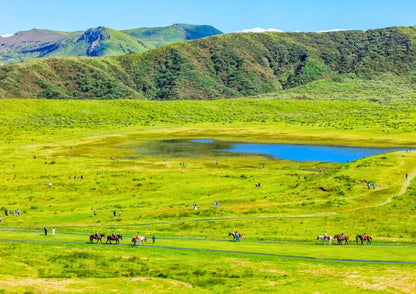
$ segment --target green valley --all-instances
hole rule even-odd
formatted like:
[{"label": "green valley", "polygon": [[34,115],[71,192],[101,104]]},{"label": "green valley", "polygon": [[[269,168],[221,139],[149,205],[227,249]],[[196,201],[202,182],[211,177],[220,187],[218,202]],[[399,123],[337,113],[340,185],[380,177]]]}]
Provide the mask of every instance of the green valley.
[{"label": "green valley", "polygon": [[[187,293],[278,292],[298,293],[300,288],[325,288],[327,292],[368,293],[384,292],[391,293],[415,291],[415,248],[416,232],[412,225],[416,217],[414,210],[416,151],[397,151],[364,158],[347,163],[302,162],[274,159],[258,155],[212,155],[175,157],[167,153],[144,155],[139,147],[156,140],[210,138],[239,142],[261,142],[366,146],[390,146],[415,147],[415,105],[394,103],[378,104],[361,101],[324,101],[257,99],[238,99],[207,101],[144,101],[130,100],[90,101],[31,99],[2,99],[0,103],[1,204],[1,262],[8,265],[0,269],[0,293],[56,293],[110,291],[119,292],[183,292]],[[118,245],[91,244],[88,236],[96,232],[109,236],[114,232],[124,237]],[[326,233],[333,236],[342,232],[350,238],[350,245],[322,245],[316,236]],[[364,232],[373,237],[372,245],[356,245],[355,236]],[[139,234],[148,238],[144,246],[132,247],[131,238]],[[237,230],[245,236],[241,242],[234,242],[228,234]],[[5,209],[20,210],[20,216],[3,214]],[[367,181],[377,182],[377,189],[367,189]],[[45,225],[50,230],[46,237],[43,231]],[[213,201],[220,201],[220,207],[213,207]],[[255,182],[261,182],[261,188],[255,188]],[[56,228],[56,234],[51,236],[52,227]],[[191,205],[198,203],[198,211]]]}]

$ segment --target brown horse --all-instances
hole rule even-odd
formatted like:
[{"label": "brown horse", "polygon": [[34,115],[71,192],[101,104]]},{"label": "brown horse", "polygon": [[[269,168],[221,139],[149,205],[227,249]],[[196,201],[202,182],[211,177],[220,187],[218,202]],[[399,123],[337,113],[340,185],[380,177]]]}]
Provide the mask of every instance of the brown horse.
[{"label": "brown horse", "polygon": [[109,241],[111,245],[112,243],[110,242],[115,241],[115,244],[119,244],[120,242],[121,239],[122,241],[122,235],[110,235],[112,236],[107,236],[107,238],[106,245]]},{"label": "brown horse", "polygon": [[90,235],[90,239],[89,237],[91,243],[93,243],[93,240],[96,239],[98,244],[98,242],[102,243],[102,238],[106,237],[105,236],[105,234],[94,234]]},{"label": "brown horse", "polygon": [[348,245],[349,237],[347,236],[342,236],[342,237],[339,235],[335,235],[334,238],[335,239],[337,240],[337,244],[338,244],[342,245],[342,241],[344,241],[344,244],[347,245]]},{"label": "brown horse", "polygon": [[361,245],[363,245],[363,242],[366,241],[367,241],[367,245],[370,244],[371,246],[372,237],[370,236],[357,235],[356,238],[356,242],[358,246],[358,240],[361,240]]}]

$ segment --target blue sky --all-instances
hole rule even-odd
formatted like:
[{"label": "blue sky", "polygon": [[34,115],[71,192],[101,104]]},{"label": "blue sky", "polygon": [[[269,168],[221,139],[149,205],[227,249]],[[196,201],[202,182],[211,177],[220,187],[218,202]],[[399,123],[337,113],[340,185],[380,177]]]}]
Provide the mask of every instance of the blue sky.
[{"label": "blue sky", "polygon": [[175,23],[202,24],[210,24],[227,33],[258,27],[265,28],[273,28],[284,31],[303,31],[310,32],[335,29],[358,29],[363,30],[393,26],[405,26],[416,25],[416,1],[410,0],[360,0],[297,0],[257,0],[253,1],[245,0],[214,0],[210,1],[184,0],[68,0],[0,0],[0,35],[35,28],[39,28],[66,31],[84,30],[91,27],[106,26],[118,29],[124,29],[148,26],[149,27],[169,25]]}]

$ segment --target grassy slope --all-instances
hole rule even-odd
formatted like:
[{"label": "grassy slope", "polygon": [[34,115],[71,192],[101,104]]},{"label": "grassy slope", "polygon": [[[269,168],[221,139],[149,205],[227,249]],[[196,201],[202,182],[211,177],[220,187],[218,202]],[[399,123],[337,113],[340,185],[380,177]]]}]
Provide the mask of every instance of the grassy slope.
[{"label": "grassy slope", "polygon": [[[327,96],[338,91],[336,87],[339,83],[348,90],[354,91],[354,83],[359,84],[362,90],[358,97],[364,99],[374,99],[374,93],[386,78],[399,81],[402,86],[396,99],[405,100],[413,99],[413,88],[405,85],[413,79],[416,51],[414,44],[414,27],[407,28],[390,28],[365,32],[355,31],[325,33],[289,33],[239,34],[220,35],[194,41],[174,44],[140,54],[131,54],[110,59],[117,69],[108,79],[113,89],[107,92],[99,90],[102,85],[102,76],[86,71],[87,67],[93,67],[98,71],[105,71],[102,60],[97,59],[89,60],[85,66],[85,60],[73,59],[53,60],[56,67],[65,62],[78,71],[88,73],[78,76],[70,76],[64,71],[55,73],[50,60],[9,65],[0,68],[0,97],[13,97],[80,98],[128,98],[140,96],[150,99],[161,100],[184,99],[213,99],[223,97],[238,97],[273,92],[283,89],[291,89],[321,79],[334,78],[326,82],[316,83],[313,86],[290,91],[282,96],[303,96],[322,88],[332,88]],[[55,81],[51,82],[44,76],[55,75]],[[363,82],[373,78],[375,82]],[[388,90],[395,87],[391,86],[384,87]],[[81,86],[88,83],[87,88]],[[40,84],[43,90],[38,89]]]},{"label": "grassy slope", "polygon": [[145,40],[147,44],[150,44],[150,48],[152,49],[167,45],[171,43],[184,41],[185,40],[193,40],[223,33],[211,26],[205,25],[195,25],[175,24],[177,25],[166,26],[168,27],[144,28],[140,28],[121,31],[142,40]]},{"label": "grassy slope", "polygon": [[[400,140],[414,144],[414,106],[396,105],[378,105],[361,102],[247,100],[156,102],[120,100],[112,101],[1,100],[0,131],[3,139],[0,146],[2,189],[0,209],[20,208],[22,216],[3,217],[2,238],[38,240],[54,240],[40,234],[44,225],[57,227],[56,241],[87,242],[88,235],[63,235],[62,232],[90,234],[96,230],[108,234],[114,231],[130,237],[139,231],[146,236],[157,235],[156,245],[190,248],[200,248],[316,257],[414,261],[414,247],[315,246],[316,235],[326,232],[332,235],[341,231],[353,238],[355,234],[365,232],[374,237],[376,243],[411,243],[415,241],[413,201],[416,189],[414,180],[404,194],[397,196],[405,183],[404,175],[415,168],[416,152],[397,152],[358,160],[348,164],[308,163],[273,160],[258,156],[236,157],[217,157],[219,166],[212,164],[213,157],[187,158],[136,157],[137,145],[153,139],[211,137],[233,140],[270,141],[315,142],[317,136],[320,142],[345,143],[354,137],[358,142],[367,137],[367,143],[399,144]],[[86,293],[114,289],[126,293],[138,289],[155,292],[245,292],[250,291],[297,292],[301,289],[370,293],[380,291],[390,293],[414,291],[414,265],[351,264],[225,253],[198,252],[149,247],[135,249],[122,246],[93,246],[86,244],[42,244],[2,243],[0,262],[8,265],[0,270],[0,289],[7,293],[28,291],[54,293],[81,289]],[[238,244],[217,240],[227,240],[227,233],[237,229],[245,234],[245,242]],[[377,189],[369,191],[364,183],[369,180],[377,182]],[[7,226],[17,226],[19,230],[31,229],[34,233],[13,231]],[[112,217],[113,208],[122,211],[122,217]],[[219,209],[212,208],[213,199],[222,202]],[[221,219],[209,222],[192,222],[208,218]],[[92,216],[91,206],[97,207],[98,215]],[[262,188],[256,189],[253,183],[261,180]],[[178,236],[203,240],[177,240]],[[198,212],[192,210],[193,201],[198,203]],[[286,244],[271,244],[264,241],[290,242]],[[186,169],[179,166],[180,161],[188,163]],[[265,216],[279,217],[274,219],[260,218]],[[341,122],[354,127],[342,127]],[[176,220],[190,220],[180,224]],[[78,180],[67,179],[76,175]],[[325,125],[330,120],[335,124]]]},{"label": "grassy slope", "polygon": [[412,135],[415,131],[415,106],[404,104],[381,105],[363,102],[299,101],[285,101],[269,99],[244,99],[205,101],[172,101],[159,103],[150,101],[120,100],[108,101],[82,101],[36,100],[20,99],[14,100],[2,99],[0,104],[3,111],[0,115],[1,129],[10,138],[30,132],[57,133],[76,131],[94,132],[97,128],[101,130],[126,127],[133,128],[151,126],[158,128],[172,129],[173,136],[176,128],[198,126],[193,136],[211,135],[217,137],[237,136],[246,141],[308,141],[329,143],[343,145],[353,144],[358,145],[415,146],[415,139]]}]

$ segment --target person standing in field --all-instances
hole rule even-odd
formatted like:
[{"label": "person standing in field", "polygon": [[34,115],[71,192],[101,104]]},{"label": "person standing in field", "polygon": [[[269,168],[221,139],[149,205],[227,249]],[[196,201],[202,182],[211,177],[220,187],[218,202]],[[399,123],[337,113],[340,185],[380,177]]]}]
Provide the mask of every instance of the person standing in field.
[{"label": "person standing in field", "polygon": [[53,227],[52,230],[52,236],[56,235],[55,234],[55,227]]},{"label": "person standing in field", "polygon": [[155,239],[156,239],[154,235],[153,234],[152,239],[153,243],[151,244],[155,244]]},{"label": "person standing in field", "polygon": [[94,209],[94,216],[98,215],[97,214],[97,212],[95,208]]},{"label": "person standing in field", "polygon": [[47,227],[44,227],[44,233],[46,237],[48,232],[48,231]]}]

